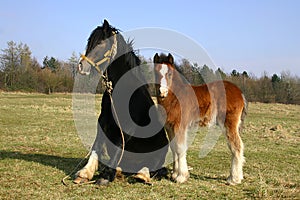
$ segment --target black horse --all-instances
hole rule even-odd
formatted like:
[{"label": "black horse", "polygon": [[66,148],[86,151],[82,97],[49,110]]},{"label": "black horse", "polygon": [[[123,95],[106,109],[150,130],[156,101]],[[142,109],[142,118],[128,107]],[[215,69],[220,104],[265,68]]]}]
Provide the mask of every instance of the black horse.
[{"label": "black horse", "polygon": [[[117,28],[111,27],[105,19],[104,23],[93,31],[89,37],[85,55],[82,55],[78,66],[80,74],[88,75],[93,70],[103,73],[107,88],[102,97],[101,113],[98,119],[98,127],[96,139],[94,142],[89,160],[85,167],[77,172],[76,182],[91,180],[98,169],[100,172],[100,183],[106,183],[114,180],[117,166],[121,167],[124,172],[136,173],[144,167],[149,168],[150,172],[156,171],[162,168],[165,161],[166,154],[168,150],[168,140],[159,116],[152,99],[149,92],[142,73],[139,71],[140,60],[135,54],[132,47],[132,42],[126,42]],[[120,98],[123,92],[126,97],[128,91],[125,88],[133,88],[137,87],[131,96],[128,104]],[[116,95],[114,95],[115,89],[119,81],[125,73],[127,78],[122,82],[121,91]],[[101,155],[105,147],[110,159],[104,159]],[[130,117],[134,124],[129,124],[126,114],[129,110]],[[154,124],[155,129],[148,130],[149,124]],[[99,166],[103,167],[101,170]]]}]

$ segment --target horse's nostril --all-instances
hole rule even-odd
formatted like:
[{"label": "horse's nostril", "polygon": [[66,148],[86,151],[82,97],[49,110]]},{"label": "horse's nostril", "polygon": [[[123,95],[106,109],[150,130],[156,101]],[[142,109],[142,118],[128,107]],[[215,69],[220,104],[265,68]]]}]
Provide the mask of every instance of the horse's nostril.
[{"label": "horse's nostril", "polygon": [[81,72],[81,63],[79,63],[77,67],[79,72],[80,70]]}]

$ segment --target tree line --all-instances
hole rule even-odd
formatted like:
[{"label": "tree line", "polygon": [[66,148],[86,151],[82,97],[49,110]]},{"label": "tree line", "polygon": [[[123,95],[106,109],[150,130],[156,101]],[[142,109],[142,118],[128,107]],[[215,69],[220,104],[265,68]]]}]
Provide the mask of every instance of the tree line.
[{"label": "tree line", "polygon": [[197,66],[197,64],[190,64],[187,60],[183,59],[182,62],[177,65],[177,69],[184,75],[188,82],[192,83],[196,85],[207,83],[217,80],[227,80],[236,84],[243,92],[247,100],[251,102],[275,103],[294,104],[300,104],[300,77],[293,75],[287,71],[283,71],[280,75],[276,74],[269,76],[266,71],[260,78],[250,73],[249,75],[247,71],[239,72],[235,69],[229,74],[227,74],[219,68],[214,71],[212,69],[205,65],[201,67]]},{"label": "tree line", "polygon": [[[74,81],[75,79],[77,63],[79,58],[74,51],[68,61],[61,61],[56,58],[46,56],[41,64],[34,58],[28,45],[21,43],[17,43],[11,41],[7,43],[7,48],[1,49],[0,58],[0,90],[11,91],[37,92],[49,94],[55,92],[73,92]],[[284,72],[270,76],[265,72],[263,76],[258,77],[245,71],[241,72],[234,70],[229,74],[224,72],[219,68],[214,71],[208,65],[198,66],[197,63],[191,64],[186,59],[182,59],[177,65],[177,69],[181,72],[190,83],[197,85],[221,79],[231,81],[241,88],[245,95],[248,101],[272,103],[300,104],[300,78],[288,72]],[[103,92],[104,88],[100,81],[96,90],[99,93]],[[144,64],[153,62],[145,59],[146,58],[140,57]],[[153,93],[153,86],[150,88]]]}]

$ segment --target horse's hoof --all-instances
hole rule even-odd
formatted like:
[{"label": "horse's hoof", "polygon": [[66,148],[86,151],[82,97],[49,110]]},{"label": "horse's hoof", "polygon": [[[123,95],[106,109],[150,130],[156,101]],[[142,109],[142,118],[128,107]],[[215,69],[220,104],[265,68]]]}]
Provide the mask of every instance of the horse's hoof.
[{"label": "horse's hoof", "polygon": [[152,185],[150,175],[149,168],[145,167],[141,169],[134,177],[136,179],[146,184]]},{"label": "horse's hoof", "polygon": [[109,184],[109,180],[107,179],[101,178],[97,180],[96,183],[98,185],[108,185]]},{"label": "horse's hoof", "polygon": [[152,178],[158,179],[159,180],[163,178],[167,178],[168,176],[169,171],[168,170],[166,167],[164,167],[160,169],[154,172],[153,172],[150,174]]},{"label": "horse's hoof", "polygon": [[76,184],[80,184],[87,183],[89,180],[85,178],[84,178],[78,176],[78,177],[72,182]]}]

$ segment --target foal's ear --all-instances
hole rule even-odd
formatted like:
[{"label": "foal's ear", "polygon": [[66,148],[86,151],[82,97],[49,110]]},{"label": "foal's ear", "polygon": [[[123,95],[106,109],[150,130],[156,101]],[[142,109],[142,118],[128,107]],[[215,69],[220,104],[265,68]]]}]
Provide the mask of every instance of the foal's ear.
[{"label": "foal's ear", "polygon": [[154,63],[159,63],[159,58],[160,60],[158,53],[156,53],[153,60]]},{"label": "foal's ear", "polygon": [[174,58],[173,57],[169,52],[168,57],[168,62],[173,65],[174,63]]}]

